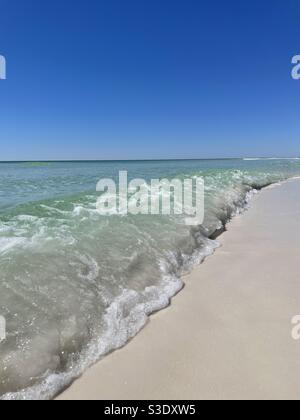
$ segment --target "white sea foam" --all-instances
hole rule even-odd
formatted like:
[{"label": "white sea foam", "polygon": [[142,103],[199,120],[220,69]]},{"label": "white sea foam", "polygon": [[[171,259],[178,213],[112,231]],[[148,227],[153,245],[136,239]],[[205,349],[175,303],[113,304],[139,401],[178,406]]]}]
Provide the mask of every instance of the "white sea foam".
[{"label": "white sea foam", "polygon": [[0,254],[2,254],[6,253],[16,247],[18,247],[24,245],[26,242],[26,238],[20,238],[0,237]]}]

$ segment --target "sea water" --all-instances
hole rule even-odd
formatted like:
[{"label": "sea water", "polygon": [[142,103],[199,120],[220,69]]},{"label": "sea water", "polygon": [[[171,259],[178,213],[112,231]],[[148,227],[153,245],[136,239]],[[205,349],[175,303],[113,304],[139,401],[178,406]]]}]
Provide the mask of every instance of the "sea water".
[{"label": "sea water", "polygon": [[[300,174],[300,161],[296,159],[237,159],[233,160],[150,161],[82,162],[34,162],[0,163],[0,316],[6,320],[6,339],[0,343],[0,399],[50,399],[89,366],[109,352],[126,344],[146,324],[150,314],[167,306],[171,298],[183,287],[182,274],[211,254],[218,245],[216,238],[231,218],[246,207],[253,192],[266,186]],[[100,178],[116,179],[120,170],[127,170],[129,178],[183,178],[201,176],[205,182],[205,218],[202,226],[185,226],[181,217],[152,215],[100,216],[96,210],[97,195],[96,185]]]}]

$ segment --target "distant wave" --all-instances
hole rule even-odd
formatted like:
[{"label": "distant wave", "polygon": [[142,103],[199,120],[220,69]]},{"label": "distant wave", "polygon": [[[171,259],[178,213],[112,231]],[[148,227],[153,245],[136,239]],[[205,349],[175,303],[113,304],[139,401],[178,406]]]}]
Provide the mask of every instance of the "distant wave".
[{"label": "distant wave", "polygon": [[293,158],[285,157],[272,157],[268,158],[243,158],[244,161],[260,161],[277,160],[300,160],[300,157],[291,157]]}]

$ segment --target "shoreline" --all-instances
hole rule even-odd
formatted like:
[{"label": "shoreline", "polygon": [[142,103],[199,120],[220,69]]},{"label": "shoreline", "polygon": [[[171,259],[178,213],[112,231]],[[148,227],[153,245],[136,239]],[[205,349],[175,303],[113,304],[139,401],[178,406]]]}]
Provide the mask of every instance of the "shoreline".
[{"label": "shoreline", "polygon": [[[289,211],[295,208],[288,202],[293,199],[296,189],[300,194],[300,180],[292,179],[277,185],[269,186],[252,199],[250,207],[247,212],[237,216],[228,224],[228,230],[218,238],[222,246],[202,264],[194,268],[190,274],[184,276],[185,287],[173,300],[169,307],[152,315],[146,327],[124,347],[106,356],[95,365],[90,368],[56,399],[165,399],[268,398],[285,398],[285,391],[280,386],[281,393],[267,392],[267,384],[273,389],[272,382],[268,381],[264,388],[252,386],[255,378],[248,379],[243,385],[244,369],[249,377],[253,371],[261,376],[262,369],[258,367],[255,361],[249,362],[249,369],[245,369],[243,357],[246,348],[252,348],[253,343],[248,341],[244,330],[250,330],[253,326],[249,319],[255,315],[241,305],[238,299],[232,302],[244,315],[240,321],[233,319],[230,305],[224,316],[217,315],[214,308],[223,309],[232,299],[252,289],[252,283],[256,280],[247,273],[242,275],[249,280],[238,286],[233,279],[227,279],[232,289],[225,290],[221,280],[223,274],[231,270],[236,277],[238,269],[250,263],[251,257],[247,259],[243,254],[251,245],[245,243],[245,235],[261,237],[260,227],[269,223],[267,240],[269,244],[261,249],[267,261],[271,259],[267,247],[277,245],[272,236],[276,235],[276,229],[272,228],[280,210],[278,205],[268,221],[264,211],[274,200],[284,207],[280,195],[286,195],[287,199],[285,203]],[[287,341],[280,344],[284,347],[297,347],[290,337],[291,327],[290,320],[297,312],[295,307],[286,323]],[[235,362],[236,370],[242,371],[238,379],[234,371],[229,374],[228,367],[234,364],[230,357],[231,352],[239,362]],[[300,362],[294,361],[298,366],[297,374],[289,375],[291,382],[298,385],[296,391],[300,392],[300,380],[296,381],[295,375],[300,377]],[[259,339],[261,331],[256,317],[257,334],[252,330],[252,338],[255,343]],[[219,389],[224,381],[227,385],[223,392]],[[268,374],[276,374],[276,369],[274,365]],[[250,227],[254,217],[257,226]],[[233,338],[232,344],[225,331]],[[279,309],[274,308],[275,318]],[[260,296],[255,296],[256,300],[260,303]],[[297,202],[300,213],[300,198]],[[298,352],[293,352],[293,361]],[[144,371],[144,376],[135,370]],[[209,299],[205,299],[205,294],[210,295]],[[300,239],[295,238],[300,246]],[[232,362],[227,364],[227,357]],[[235,254],[232,248],[237,248]],[[266,359],[266,349],[263,354]]]}]

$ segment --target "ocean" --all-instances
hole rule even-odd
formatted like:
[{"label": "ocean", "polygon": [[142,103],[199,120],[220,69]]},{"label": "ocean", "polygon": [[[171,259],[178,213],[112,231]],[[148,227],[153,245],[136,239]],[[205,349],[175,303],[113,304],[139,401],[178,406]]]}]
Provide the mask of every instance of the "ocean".
[{"label": "ocean", "polygon": [[[228,159],[215,160],[71,162],[22,162],[0,163],[0,316],[6,319],[7,338],[0,343],[0,399],[51,399],[92,364],[113,350],[122,347],[145,326],[150,314],[167,306],[171,298],[183,288],[181,277],[218,247],[217,237],[233,216],[247,208],[252,195],[261,188],[300,175],[300,159]],[[101,216],[96,210],[97,193],[96,184],[102,178],[118,179],[119,171],[127,170],[130,178],[142,178],[149,181],[153,178],[183,178],[201,176],[205,181],[205,217],[202,226],[187,226],[180,215],[151,215]]]}]

